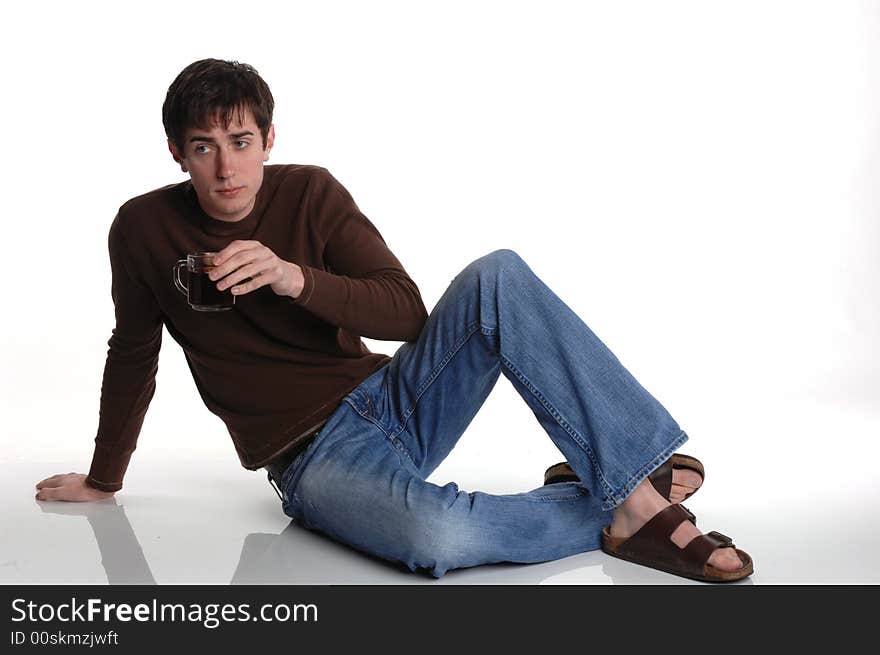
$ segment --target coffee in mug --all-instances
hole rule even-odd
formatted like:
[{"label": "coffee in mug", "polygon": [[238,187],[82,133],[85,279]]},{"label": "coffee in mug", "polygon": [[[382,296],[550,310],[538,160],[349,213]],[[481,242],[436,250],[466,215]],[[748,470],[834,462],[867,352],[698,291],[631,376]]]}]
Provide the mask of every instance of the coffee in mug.
[{"label": "coffee in mug", "polygon": [[[173,271],[173,281],[178,290],[187,296],[188,304],[196,311],[221,311],[231,309],[235,302],[235,297],[231,292],[231,288],[220,291],[216,286],[219,280],[211,280],[208,275],[215,267],[212,261],[217,252],[197,252],[188,254],[186,258],[178,261],[175,265]],[[181,279],[181,270],[186,269],[186,284]]]}]

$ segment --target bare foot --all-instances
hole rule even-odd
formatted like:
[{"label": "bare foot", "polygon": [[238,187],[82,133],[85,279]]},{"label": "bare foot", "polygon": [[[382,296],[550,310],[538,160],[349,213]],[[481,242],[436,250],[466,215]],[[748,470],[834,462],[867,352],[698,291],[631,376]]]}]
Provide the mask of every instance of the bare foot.
[{"label": "bare foot", "polygon": [[673,469],[672,476],[672,482],[669,499],[672,504],[682,502],[687,495],[694,492],[701,486],[703,479],[697,472],[692,469]]},{"label": "bare foot", "polygon": [[[627,538],[639,530],[648,520],[671,504],[657,492],[649,481],[645,480],[614,510],[613,519],[609,530],[612,537]],[[732,547],[714,549],[708,560],[709,564],[721,570],[735,571],[744,565]],[[702,534],[691,521],[683,521],[672,534],[670,538],[679,548],[683,548],[693,539]],[[676,473],[693,473],[687,470],[674,470],[673,481]]]}]

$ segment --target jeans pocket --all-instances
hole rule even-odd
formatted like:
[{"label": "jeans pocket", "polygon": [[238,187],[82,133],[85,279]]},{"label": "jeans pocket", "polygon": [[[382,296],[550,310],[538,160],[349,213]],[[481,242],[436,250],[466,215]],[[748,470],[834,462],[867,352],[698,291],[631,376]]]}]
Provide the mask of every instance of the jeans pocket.
[{"label": "jeans pocket", "polygon": [[[286,491],[288,484],[288,482],[295,471],[299,466],[303,459],[306,453],[310,449],[312,444],[308,444],[310,445],[294,457],[294,458],[285,470],[282,476],[281,483],[281,488]],[[318,435],[312,441],[313,444],[314,442],[320,435]]]}]

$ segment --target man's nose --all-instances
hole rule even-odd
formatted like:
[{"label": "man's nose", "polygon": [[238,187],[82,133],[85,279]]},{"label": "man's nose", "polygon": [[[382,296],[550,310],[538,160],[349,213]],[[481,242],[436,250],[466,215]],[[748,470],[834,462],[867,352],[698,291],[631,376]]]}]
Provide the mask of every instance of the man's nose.
[{"label": "man's nose", "polygon": [[224,179],[231,177],[233,175],[231,155],[228,150],[224,148],[220,148],[218,151],[217,166],[217,178]]}]

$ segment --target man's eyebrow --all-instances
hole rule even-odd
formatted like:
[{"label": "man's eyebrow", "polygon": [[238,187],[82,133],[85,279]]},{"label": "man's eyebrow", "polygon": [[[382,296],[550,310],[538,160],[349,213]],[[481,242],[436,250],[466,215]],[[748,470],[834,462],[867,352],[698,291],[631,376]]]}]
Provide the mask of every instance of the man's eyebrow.
[{"label": "man's eyebrow", "polygon": [[[190,138],[189,142],[203,142],[216,143],[216,141],[213,137],[207,136],[197,135]],[[231,140],[240,138],[244,136],[254,136],[254,133],[250,131],[244,131],[242,132],[232,133],[227,137]]]}]

